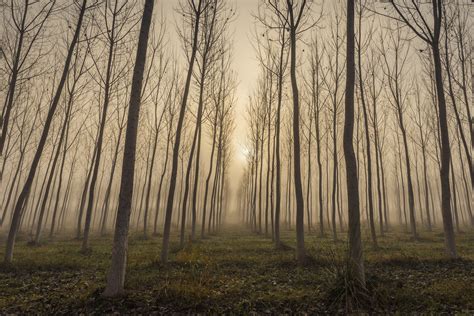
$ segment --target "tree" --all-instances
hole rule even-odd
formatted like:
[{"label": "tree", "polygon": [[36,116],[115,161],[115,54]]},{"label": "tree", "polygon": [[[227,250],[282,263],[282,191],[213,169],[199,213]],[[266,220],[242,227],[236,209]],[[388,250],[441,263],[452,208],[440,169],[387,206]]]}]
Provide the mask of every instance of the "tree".
[{"label": "tree", "polygon": [[146,0],[144,7],[138,43],[130,96],[130,100],[125,138],[125,142],[119,200],[112,253],[111,267],[107,279],[107,284],[104,293],[105,296],[116,296],[123,293],[125,277],[128,243],[128,234],[133,191],[136,147],[137,135],[144,71],[146,58],[147,54],[148,40],[154,4],[154,0]]},{"label": "tree", "polygon": [[[407,82],[404,76],[406,63],[409,51],[404,46],[402,40],[402,35],[398,26],[397,29],[390,34],[389,39],[392,45],[393,55],[389,56],[384,44],[384,40],[381,40],[381,52],[385,65],[385,73],[388,85],[389,95],[389,102],[395,111],[399,128],[401,132],[404,148],[408,198],[410,221],[411,232],[415,241],[417,238],[415,208],[413,183],[411,169],[411,163],[408,139],[408,135],[404,113],[406,111],[408,98],[408,92],[405,86]],[[392,65],[390,61],[394,61]]]},{"label": "tree", "polygon": [[[370,133],[368,119],[368,107],[366,98],[361,57],[363,49],[365,45],[362,42],[362,19],[365,3],[360,3],[358,13],[358,37],[356,41],[357,45],[357,65],[360,96],[360,100],[362,108],[365,133],[367,164],[366,168],[367,170],[367,188],[368,202],[369,220],[372,242],[374,247],[378,247],[374,221],[373,189],[372,173],[371,146]],[[381,233],[383,236],[383,227],[381,227]],[[380,221],[382,224],[382,217],[380,217]]]},{"label": "tree", "polygon": [[[431,50],[434,67],[435,84],[436,89],[441,145],[441,163],[440,172],[441,184],[443,228],[444,226],[446,252],[449,257],[453,258],[457,257],[456,245],[452,219],[451,204],[451,194],[449,176],[451,154],[445,92],[443,81],[443,76],[440,47],[440,41],[442,22],[444,17],[443,0],[434,0],[429,3],[421,3],[413,1],[403,0],[399,1],[389,0],[396,13],[396,18],[402,21],[416,36],[427,44]],[[428,20],[420,6],[431,6],[430,10],[433,18],[432,26],[428,24]]]},{"label": "tree", "polygon": [[346,77],[345,108],[345,116],[343,140],[343,144],[346,167],[346,173],[347,195],[349,219],[349,272],[351,277],[356,281],[358,286],[365,290],[366,285],[360,227],[359,194],[359,190],[356,159],[353,146],[354,109],[355,71],[355,40],[354,21],[355,1],[347,0],[347,20]]},{"label": "tree", "polygon": [[83,0],[78,17],[74,35],[69,46],[64,66],[59,83],[49,108],[48,112],[37,148],[33,158],[27,178],[22,190],[15,205],[11,225],[7,239],[6,250],[4,259],[6,263],[11,263],[13,259],[13,253],[15,241],[22,217],[26,201],[28,198],[33,181],[38,167],[39,161],[42,155],[49,132],[53,118],[60,100],[61,94],[66,81],[75,46],[78,41],[87,5],[87,0]]},{"label": "tree", "polygon": [[[109,1],[104,1],[104,23],[106,27],[105,38],[108,50],[107,55],[105,77],[102,76],[99,70],[99,76],[103,85],[104,95],[98,133],[96,143],[96,153],[89,186],[89,190],[83,239],[81,251],[84,252],[88,251],[89,245],[89,237],[96,186],[102,152],[104,133],[106,125],[108,110],[114,85],[118,79],[123,79],[120,75],[121,72],[115,69],[115,64],[118,63],[117,57],[119,54],[118,49],[120,44],[132,29],[126,27],[130,17],[133,6],[127,5],[127,2],[122,3],[118,0],[114,0],[113,7],[109,7]],[[134,23],[131,23],[133,28]],[[110,17],[111,21],[108,21]]]},{"label": "tree", "polygon": [[[321,116],[322,109],[324,102],[320,101],[322,73],[322,56],[321,51],[325,49],[320,49],[317,39],[314,39],[311,45],[310,70],[310,78],[309,82],[311,98],[311,102],[313,111],[315,128],[316,148],[317,163],[318,169],[318,198],[319,214],[320,236],[325,236],[324,229],[323,185],[323,173],[321,157],[321,145],[322,141],[321,130],[321,125],[322,121]],[[311,157],[307,158],[311,160]]]},{"label": "tree", "polygon": [[203,0],[191,0],[186,2],[186,4],[181,3],[181,8],[184,17],[188,16],[190,19],[189,23],[191,24],[192,34],[191,54],[189,57],[187,74],[181,103],[179,113],[172,156],[172,165],[168,195],[166,207],[165,219],[162,244],[161,261],[165,264],[168,260],[168,253],[172,214],[175,194],[179,152],[181,141],[181,137],[184,121],[187,105],[193,70],[199,43],[200,21],[203,14],[208,8],[210,2]]},{"label": "tree", "polygon": [[296,73],[296,64],[297,52],[296,48],[297,42],[297,36],[301,31],[301,27],[304,27],[302,22],[307,18],[310,4],[303,0],[298,5],[292,0],[287,0],[287,7],[289,14],[288,24],[290,36],[290,74],[293,98],[293,140],[294,162],[294,173],[296,200],[296,219],[297,241],[297,257],[300,264],[304,263],[306,255],[304,245],[304,208],[303,191],[301,177],[301,166],[300,157],[301,153],[300,146],[300,98],[298,89],[298,85]]}]

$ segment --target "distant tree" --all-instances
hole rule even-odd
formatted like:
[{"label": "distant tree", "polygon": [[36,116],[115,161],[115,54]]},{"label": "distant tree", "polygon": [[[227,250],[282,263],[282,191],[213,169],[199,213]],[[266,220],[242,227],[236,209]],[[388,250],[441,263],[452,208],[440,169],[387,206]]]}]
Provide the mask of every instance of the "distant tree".
[{"label": "distant tree", "polygon": [[[86,207],[86,214],[81,251],[84,252],[88,251],[90,229],[95,200],[96,186],[103,148],[103,142],[105,129],[108,116],[108,109],[110,105],[114,87],[117,83],[117,80],[123,80],[122,71],[117,66],[119,63],[118,57],[120,54],[119,49],[121,44],[134,27],[132,11],[133,4],[116,0],[112,2],[104,1],[103,13],[104,23],[106,30],[103,34],[107,49],[107,54],[105,76],[97,69],[100,80],[100,86],[103,86],[103,90],[104,97],[100,115],[100,119],[99,128],[96,141],[96,152],[90,181],[88,191],[88,197]],[[96,60],[93,64],[97,65]]]},{"label": "distant tree", "polygon": [[396,114],[399,129],[402,135],[404,150],[406,173],[409,211],[411,232],[414,239],[418,238],[416,227],[415,205],[414,197],[413,180],[411,168],[410,149],[408,141],[407,123],[404,113],[406,112],[408,100],[408,89],[405,85],[410,82],[406,80],[405,74],[407,74],[406,66],[409,52],[402,39],[402,34],[398,26],[396,31],[391,32],[388,37],[392,50],[393,54],[389,55],[386,47],[383,42],[388,39],[381,40],[381,53],[385,65],[384,69],[388,86],[388,91],[389,95],[388,99]]},{"label": "distant tree", "polygon": [[[443,4],[443,0],[436,0],[426,3],[413,1],[403,0],[398,1],[390,0],[394,11],[395,18],[399,20],[411,30],[416,36],[427,44],[431,50],[434,67],[435,87],[436,89],[441,149],[441,166],[440,171],[442,199],[442,211],[446,250],[448,256],[452,258],[457,258],[456,245],[452,219],[451,204],[451,191],[450,187],[449,174],[451,155],[445,91],[443,82],[443,73],[440,48],[441,34],[444,16]],[[429,9],[433,19],[432,25],[427,23],[428,19],[425,13]],[[426,6],[432,7],[425,11]]]},{"label": "distant tree", "polygon": [[15,205],[10,229],[7,240],[5,255],[5,263],[11,263],[13,259],[13,253],[16,237],[23,214],[25,203],[28,198],[35,175],[38,167],[39,161],[42,155],[50,129],[52,121],[61,97],[62,91],[66,81],[70,65],[73,55],[75,47],[78,41],[87,5],[87,0],[83,0],[80,9],[74,35],[69,46],[63,70],[53,99],[49,107],[48,112],[37,148],[32,161],[29,171],[28,176]]},{"label": "distant tree", "polygon": [[203,14],[210,6],[209,0],[190,0],[185,2],[181,2],[181,11],[186,23],[190,24],[192,37],[191,39],[185,39],[185,41],[190,40],[192,44],[190,47],[191,51],[188,60],[188,67],[184,89],[177,122],[175,138],[173,146],[172,159],[172,166],[166,208],[161,255],[161,260],[164,264],[168,261],[169,241],[170,235],[172,214],[174,203],[178,165],[179,152],[181,141],[181,137],[187,105],[194,66],[198,49],[201,19]]}]

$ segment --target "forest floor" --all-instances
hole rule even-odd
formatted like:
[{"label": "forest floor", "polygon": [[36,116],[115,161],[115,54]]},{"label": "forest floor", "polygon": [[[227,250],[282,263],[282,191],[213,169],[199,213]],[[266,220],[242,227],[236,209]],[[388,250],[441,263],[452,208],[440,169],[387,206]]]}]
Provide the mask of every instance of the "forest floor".
[{"label": "forest floor", "polygon": [[[334,243],[331,237],[321,238],[311,232],[304,238],[309,259],[304,267],[297,267],[294,252],[294,231],[284,231],[283,240],[288,247],[276,250],[270,239],[235,227],[228,227],[219,234],[188,245],[183,249],[174,247],[167,266],[158,263],[162,238],[156,237],[145,240],[138,234],[130,236],[129,257],[126,281],[127,294],[114,300],[101,297],[110,260],[112,237],[92,239],[92,252],[87,255],[79,253],[80,241],[64,238],[46,242],[40,246],[28,246],[26,235],[18,240],[15,250],[15,257],[13,266],[0,265],[0,314],[13,314],[144,313],[231,313],[235,314],[262,313],[344,313],[344,288],[341,281],[345,265],[344,254],[347,248],[345,239]],[[369,303],[362,307],[365,312],[386,313],[474,313],[474,230],[456,235],[460,260],[446,260],[444,254],[443,234],[439,230],[432,233],[422,232],[420,240],[414,241],[405,232],[391,232],[379,238],[379,249],[372,248],[364,232],[366,268],[369,292]],[[4,246],[0,250],[0,258],[3,258]]]}]

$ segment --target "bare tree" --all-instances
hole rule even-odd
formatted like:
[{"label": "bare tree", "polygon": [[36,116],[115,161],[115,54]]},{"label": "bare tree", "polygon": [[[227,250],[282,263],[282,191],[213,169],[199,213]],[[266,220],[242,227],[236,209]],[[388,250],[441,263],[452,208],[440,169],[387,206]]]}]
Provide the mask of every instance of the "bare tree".
[{"label": "bare tree", "polygon": [[184,16],[189,18],[189,23],[192,31],[191,48],[191,54],[188,59],[188,69],[181,103],[179,113],[174,144],[173,146],[172,165],[168,195],[166,207],[165,219],[163,235],[163,243],[161,255],[161,261],[165,264],[168,260],[168,253],[172,214],[174,202],[178,164],[178,160],[182,131],[192,77],[194,65],[198,48],[199,41],[200,23],[202,15],[208,8],[210,6],[208,1],[204,0],[190,0],[185,3],[181,1],[181,10]]},{"label": "bare tree", "polygon": [[128,114],[127,127],[125,137],[125,143],[121,182],[113,247],[111,267],[108,275],[106,288],[104,292],[104,296],[116,296],[123,293],[125,277],[128,242],[128,234],[133,191],[135,160],[137,133],[143,81],[143,76],[147,54],[148,40],[154,5],[154,0],[146,0],[144,7],[137,50],[132,82]]},{"label": "bare tree", "polygon": [[[366,45],[362,41],[362,20],[365,3],[360,3],[358,7],[358,36],[356,41],[357,49],[357,57],[358,83],[360,94],[360,100],[362,108],[365,131],[366,150],[367,158],[367,167],[366,165],[367,173],[367,186],[368,204],[369,220],[372,242],[374,247],[378,247],[374,221],[373,191],[372,184],[373,186],[372,175],[372,167],[371,148],[370,133],[368,119],[368,107],[366,98],[361,57],[362,51]],[[381,234],[383,234],[383,227],[381,227]],[[380,221],[382,224],[382,217],[380,217]]]},{"label": "bare tree", "polygon": [[354,21],[355,1],[347,0],[347,24],[346,73],[345,114],[345,118],[343,140],[344,153],[346,165],[346,173],[347,193],[349,220],[349,261],[350,275],[363,290],[366,286],[364,264],[362,250],[360,227],[359,194],[357,167],[356,159],[353,146],[354,109],[355,71],[355,40]]},{"label": "bare tree", "polygon": [[53,99],[50,105],[41,136],[26,181],[15,205],[10,230],[8,236],[5,255],[5,263],[11,263],[13,259],[13,253],[15,241],[22,217],[25,204],[31,189],[32,183],[38,167],[39,161],[42,155],[49,132],[53,118],[60,100],[61,94],[66,81],[75,46],[78,42],[83,20],[87,5],[87,0],[83,0],[81,6],[74,34],[70,44],[69,43],[68,51],[61,77]]},{"label": "bare tree", "polygon": [[[37,5],[37,2],[27,0],[23,2],[23,6],[11,0],[10,9],[3,12],[10,12],[11,16],[5,19],[5,22],[10,21],[15,31],[15,43],[10,47],[14,47],[14,51],[11,51],[12,58],[6,60],[10,66],[11,72],[9,75],[9,81],[7,95],[2,111],[0,119],[1,134],[0,137],[0,156],[2,156],[8,131],[11,112],[14,104],[16,90],[19,79],[23,79],[22,74],[23,70],[30,67],[29,63],[33,62],[38,62],[39,56],[32,57],[32,62],[28,60],[37,42],[41,42],[42,34],[46,26],[46,22],[49,18],[55,6],[56,1],[49,1],[45,3],[41,3]],[[5,50],[2,50],[2,55],[6,56]],[[41,55],[41,50],[38,50]]]},{"label": "bare tree", "polygon": [[[444,16],[443,1],[439,0],[434,0],[430,3],[425,4],[412,1],[409,4],[407,0],[396,1],[390,0],[393,8],[396,12],[397,19],[401,20],[416,36],[427,44],[431,49],[434,68],[434,73],[436,88],[441,145],[441,164],[440,173],[441,181],[442,203],[443,227],[444,225],[446,251],[449,257],[453,258],[457,257],[455,238],[452,220],[451,203],[451,194],[449,176],[449,172],[451,156],[447,115],[446,99],[443,82],[443,75],[440,49],[441,31]],[[433,20],[432,25],[428,24],[426,14],[423,6],[429,6]]]},{"label": "bare tree", "polygon": [[[404,117],[404,112],[406,111],[409,91],[405,86],[406,81],[404,76],[406,68],[406,63],[409,52],[402,39],[402,35],[399,26],[398,29],[389,35],[389,39],[392,45],[393,55],[389,56],[384,45],[384,40],[381,40],[381,52],[385,66],[384,68],[390,96],[388,99],[395,111],[397,118],[398,125],[401,131],[404,148],[408,198],[410,221],[411,232],[415,241],[417,238],[415,208],[413,184],[411,169],[411,163],[408,140],[408,134]],[[391,64],[390,60],[394,61]]]},{"label": "bare tree", "polygon": [[96,142],[97,151],[95,156],[94,165],[89,186],[88,200],[86,210],[86,216],[81,250],[84,252],[88,251],[89,245],[89,237],[95,192],[102,152],[104,134],[111,97],[114,85],[118,79],[122,79],[123,71],[116,69],[114,64],[118,63],[118,48],[120,44],[130,32],[134,24],[131,27],[128,23],[133,17],[133,6],[126,2],[121,3],[117,0],[110,7],[108,1],[104,2],[104,23],[106,27],[105,38],[108,50],[107,55],[105,77],[98,71],[103,88],[104,97],[100,117],[99,129]]}]

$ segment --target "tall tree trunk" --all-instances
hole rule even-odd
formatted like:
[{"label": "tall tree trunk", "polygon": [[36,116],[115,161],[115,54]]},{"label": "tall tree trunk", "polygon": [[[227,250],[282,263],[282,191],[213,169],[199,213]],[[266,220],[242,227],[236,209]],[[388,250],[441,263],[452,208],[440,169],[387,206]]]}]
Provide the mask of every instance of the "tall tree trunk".
[{"label": "tall tree trunk", "polygon": [[308,232],[312,231],[311,230],[311,177],[312,168],[311,161],[311,143],[312,137],[311,138],[312,117],[310,112],[310,118],[308,130],[308,149],[307,154],[308,158],[307,167],[307,180],[306,187],[307,185],[306,192],[306,202],[307,218]]},{"label": "tall tree trunk", "polygon": [[[210,160],[209,169],[205,184],[204,198],[203,207],[201,227],[201,238],[204,238],[205,234],[205,224],[207,208],[208,193],[210,180],[212,175],[213,169],[214,158],[216,146],[217,123],[218,112],[219,112],[218,108],[217,106],[215,111],[216,111],[214,119],[213,128],[213,139],[211,147],[211,153]],[[222,133],[222,130],[219,132]],[[221,137],[220,135],[219,138]]]},{"label": "tall tree trunk", "polygon": [[109,180],[106,191],[103,207],[101,226],[100,232],[103,237],[106,233],[106,227],[110,202],[111,193],[115,172],[116,166],[118,159],[119,150],[121,141],[122,133],[122,128],[120,128],[115,148],[110,171],[110,175]]},{"label": "tall tree trunk", "polygon": [[280,50],[279,66],[278,77],[278,92],[276,120],[276,124],[275,128],[276,132],[276,147],[275,151],[276,157],[276,184],[275,207],[275,221],[274,226],[275,236],[274,241],[277,248],[281,246],[280,233],[280,224],[281,202],[281,152],[280,148],[281,134],[281,112],[282,108],[283,88],[283,61],[285,45],[284,46],[285,40],[284,41],[285,32],[282,33],[283,39]]},{"label": "tall tree trunk", "polygon": [[83,214],[84,209],[89,185],[90,178],[92,174],[94,161],[97,150],[97,146],[94,146],[93,154],[91,159],[89,168],[87,170],[86,180],[85,181],[82,193],[79,207],[79,211],[76,229],[76,239],[80,239],[81,237],[81,233]]},{"label": "tall tree trunk", "polygon": [[150,198],[153,179],[154,165],[156,159],[156,153],[158,142],[159,130],[161,126],[165,111],[164,108],[160,117],[159,122],[156,122],[156,112],[155,115],[155,130],[152,148],[151,160],[150,171],[148,175],[148,185],[146,191],[145,205],[144,220],[144,227],[143,225],[144,233],[144,237],[147,238],[148,236],[148,217],[150,205]]},{"label": "tall tree trunk", "polygon": [[[185,115],[192,76],[194,63],[195,63],[198,41],[200,20],[202,12],[203,0],[199,0],[199,3],[195,9],[195,18],[193,30],[192,49],[189,61],[189,65],[179,114],[173,151],[172,162],[172,166],[170,178],[170,183],[166,208],[162,245],[161,260],[165,264],[168,260],[169,239],[170,237],[171,221],[174,203],[174,198],[176,186],[176,180],[178,165],[178,159],[181,140],[182,129]],[[194,2],[193,5],[195,7]]]},{"label": "tall tree trunk", "polygon": [[263,213],[262,204],[263,200],[262,196],[263,178],[263,174],[264,150],[265,126],[266,128],[265,120],[263,120],[262,123],[262,127],[260,143],[260,157],[259,161],[260,165],[259,170],[259,191],[258,196],[259,212],[258,233],[261,234],[262,232],[262,211]]},{"label": "tall tree trunk", "polygon": [[89,188],[88,201],[86,209],[86,216],[81,251],[84,252],[88,251],[89,245],[89,237],[95,192],[96,184],[101,160],[103,137],[107,118],[107,114],[110,101],[110,96],[112,81],[112,72],[116,42],[115,33],[118,3],[116,0],[115,5],[113,10],[112,21],[109,37],[108,48],[108,56],[106,74],[104,88],[104,101],[102,110],[98,136],[96,143],[97,149],[92,175]]},{"label": "tall tree trunk", "polygon": [[428,231],[432,231],[432,226],[430,212],[429,197],[428,182],[427,165],[426,152],[426,148],[424,144],[422,147],[423,171],[424,184],[425,198],[425,206],[427,218],[427,225]]},{"label": "tall tree trunk", "polygon": [[171,144],[171,132],[172,126],[170,126],[168,131],[167,142],[165,153],[165,160],[162,173],[160,179],[157,197],[156,209],[154,221],[154,235],[157,235],[158,233],[157,225],[158,223],[159,210],[161,206],[161,200],[163,184],[164,178],[166,174],[169,160],[169,151]]},{"label": "tall tree trunk", "polygon": [[[449,257],[456,258],[457,256],[455,237],[452,220],[451,205],[451,197],[449,175],[449,170],[451,157],[451,153],[449,139],[449,130],[447,120],[447,115],[445,95],[442,74],[442,68],[438,42],[434,42],[432,46],[435,72],[436,88],[438,98],[439,122],[441,138],[441,167],[440,171],[442,198],[442,213],[445,238],[446,251]],[[437,1],[433,1],[433,7]],[[441,14],[441,10],[439,10],[439,14]],[[441,15],[437,18],[441,19]],[[437,37],[439,39],[439,33]]]},{"label": "tall tree trunk", "polygon": [[362,249],[360,226],[359,193],[357,169],[357,165],[353,145],[354,109],[355,71],[355,51],[354,11],[355,1],[347,0],[347,32],[346,65],[347,65],[345,101],[345,118],[343,138],[343,144],[346,167],[347,197],[349,212],[349,242],[350,276],[357,282],[360,287],[365,288],[365,274]]},{"label": "tall tree trunk", "polygon": [[181,223],[180,244],[182,248],[184,245],[184,241],[186,217],[186,212],[188,199],[190,180],[194,156],[194,152],[197,148],[195,171],[195,179],[193,187],[192,216],[193,227],[195,227],[196,215],[196,210],[197,183],[199,176],[199,164],[201,140],[201,131],[202,117],[204,105],[204,92],[207,67],[206,63],[207,61],[207,50],[203,57],[203,64],[200,79],[198,109],[196,119],[196,121],[191,148],[189,156],[186,174],[182,211]]},{"label": "tall tree trunk", "polygon": [[114,239],[112,251],[112,256],[111,265],[107,279],[107,284],[104,293],[105,296],[116,296],[123,293],[124,287],[126,264],[128,245],[128,235],[132,197],[133,193],[134,175],[137,133],[144,71],[147,51],[147,46],[152,16],[153,12],[154,0],[146,0],[145,2],[139,37],[133,76],[128,113],[128,121],[126,130],[121,182]]},{"label": "tall tree trunk", "polygon": [[[294,173],[296,208],[296,249],[298,262],[301,266],[305,262],[304,227],[304,204],[303,191],[301,177],[301,169],[300,120],[300,104],[296,70],[296,57],[297,27],[293,11],[293,5],[287,0],[287,4],[289,8],[290,24],[290,73],[292,90],[293,104],[293,122],[292,126],[293,134],[293,151]],[[305,2],[299,4],[304,8]]]},{"label": "tall tree trunk", "polygon": [[[374,133],[375,147],[376,169],[377,188],[378,202],[379,224],[380,228],[381,236],[384,236],[384,232],[387,228],[386,226],[384,229],[383,220],[384,216],[387,223],[387,206],[385,202],[385,193],[384,178],[383,165],[379,141],[378,137],[377,114],[376,110],[377,106],[375,98],[373,100],[374,116],[373,123]],[[384,207],[382,211],[382,187],[383,189],[383,193]]]},{"label": "tall tree trunk", "polygon": [[62,159],[60,168],[59,173],[59,181],[55,200],[55,204],[53,210],[52,219],[50,229],[49,238],[52,238],[53,236],[56,225],[56,221],[59,205],[61,189],[62,189],[63,176],[65,165],[68,146],[69,133],[70,123],[68,119],[67,123],[66,132],[64,143],[64,145]]},{"label": "tall tree trunk", "polygon": [[191,240],[195,240],[196,229],[197,209],[197,204],[198,186],[199,182],[200,160],[201,147],[202,129],[202,122],[200,122],[199,127],[197,147],[195,166],[195,172],[192,197],[192,215],[191,236]]},{"label": "tall tree trunk", "polygon": [[[448,90],[455,116],[458,129],[466,157],[471,180],[471,186],[474,186],[474,173],[472,165],[472,160],[468,143],[467,142],[464,131],[463,126],[458,109],[456,98],[452,82],[453,82],[451,68],[451,64],[449,47],[449,43],[448,38],[449,30],[446,19],[444,20],[445,28],[445,55],[446,71],[448,86]],[[472,119],[468,115],[468,120]]]},{"label": "tall tree trunk", "polygon": [[[362,14],[360,12],[358,21],[359,27],[357,51],[358,51],[358,66],[359,88],[364,122],[365,132],[367,163],[366,170],[367,168],[367,190],[368,202],[369,220],[372,242],[374,247],[378,247],[374,219],[373,191],[372,170],[371,144],[367,110],[363,79],[362,76],[361,47]],[[379,202],[379,217],[381,234],[383,235],[383,218],[381,215],[381,206]],[[376,159],[377,165],[377,178],[379,181],[378,159]],[[379,187],[378,185],[379,200],[380,202],[380,184],[378,181]]]},{"label": "tall tree trunk", "polygon": [[402,138],[404,146],[406,167],[407,184],[408,194],[409,209],[411,232],[415,241],[418,237],[416,229],[416,222],[414,200],[414,195],[412,178],[411,173],[411,166],[408,145],[407,134],[404,126],[403,119],[403,115],[401,111],[400,107],[398,108],[399,120],[400,127],[402,134]]},{"label": "tall tree trunk", "polygon": [[64,168],[65,158],[67,150],[67,143],[69,128],[69,122],[74,100],[74,92],[76,87],[77,81],[75,80],[73,84],[69,93],[69,99],[66,106],[66,110],[64,114],[64,118],[61,129],[59,137],[59,141],[57,146],[56,153],[53,159],[52,165],[48,181],[45,191],[43,200],[40,211],[34,242],[35,244],[39,244],[42,227],[42,221],[44,214],[49,194],[51,187],[52,180],[55,173],[56,165],[60,156],[63,143],[64,141],[63,155],[59,173],[60,181],[59,179],[60,184],[58,189],[58,193],[56,199],[56,205],[53,211],[53,217],[51,226],[50,237],[51,237],[53,232],[56,218],[57,210],[57,205],[59,198],[59,190],[61,187],[62,179],[62,175]]}]

